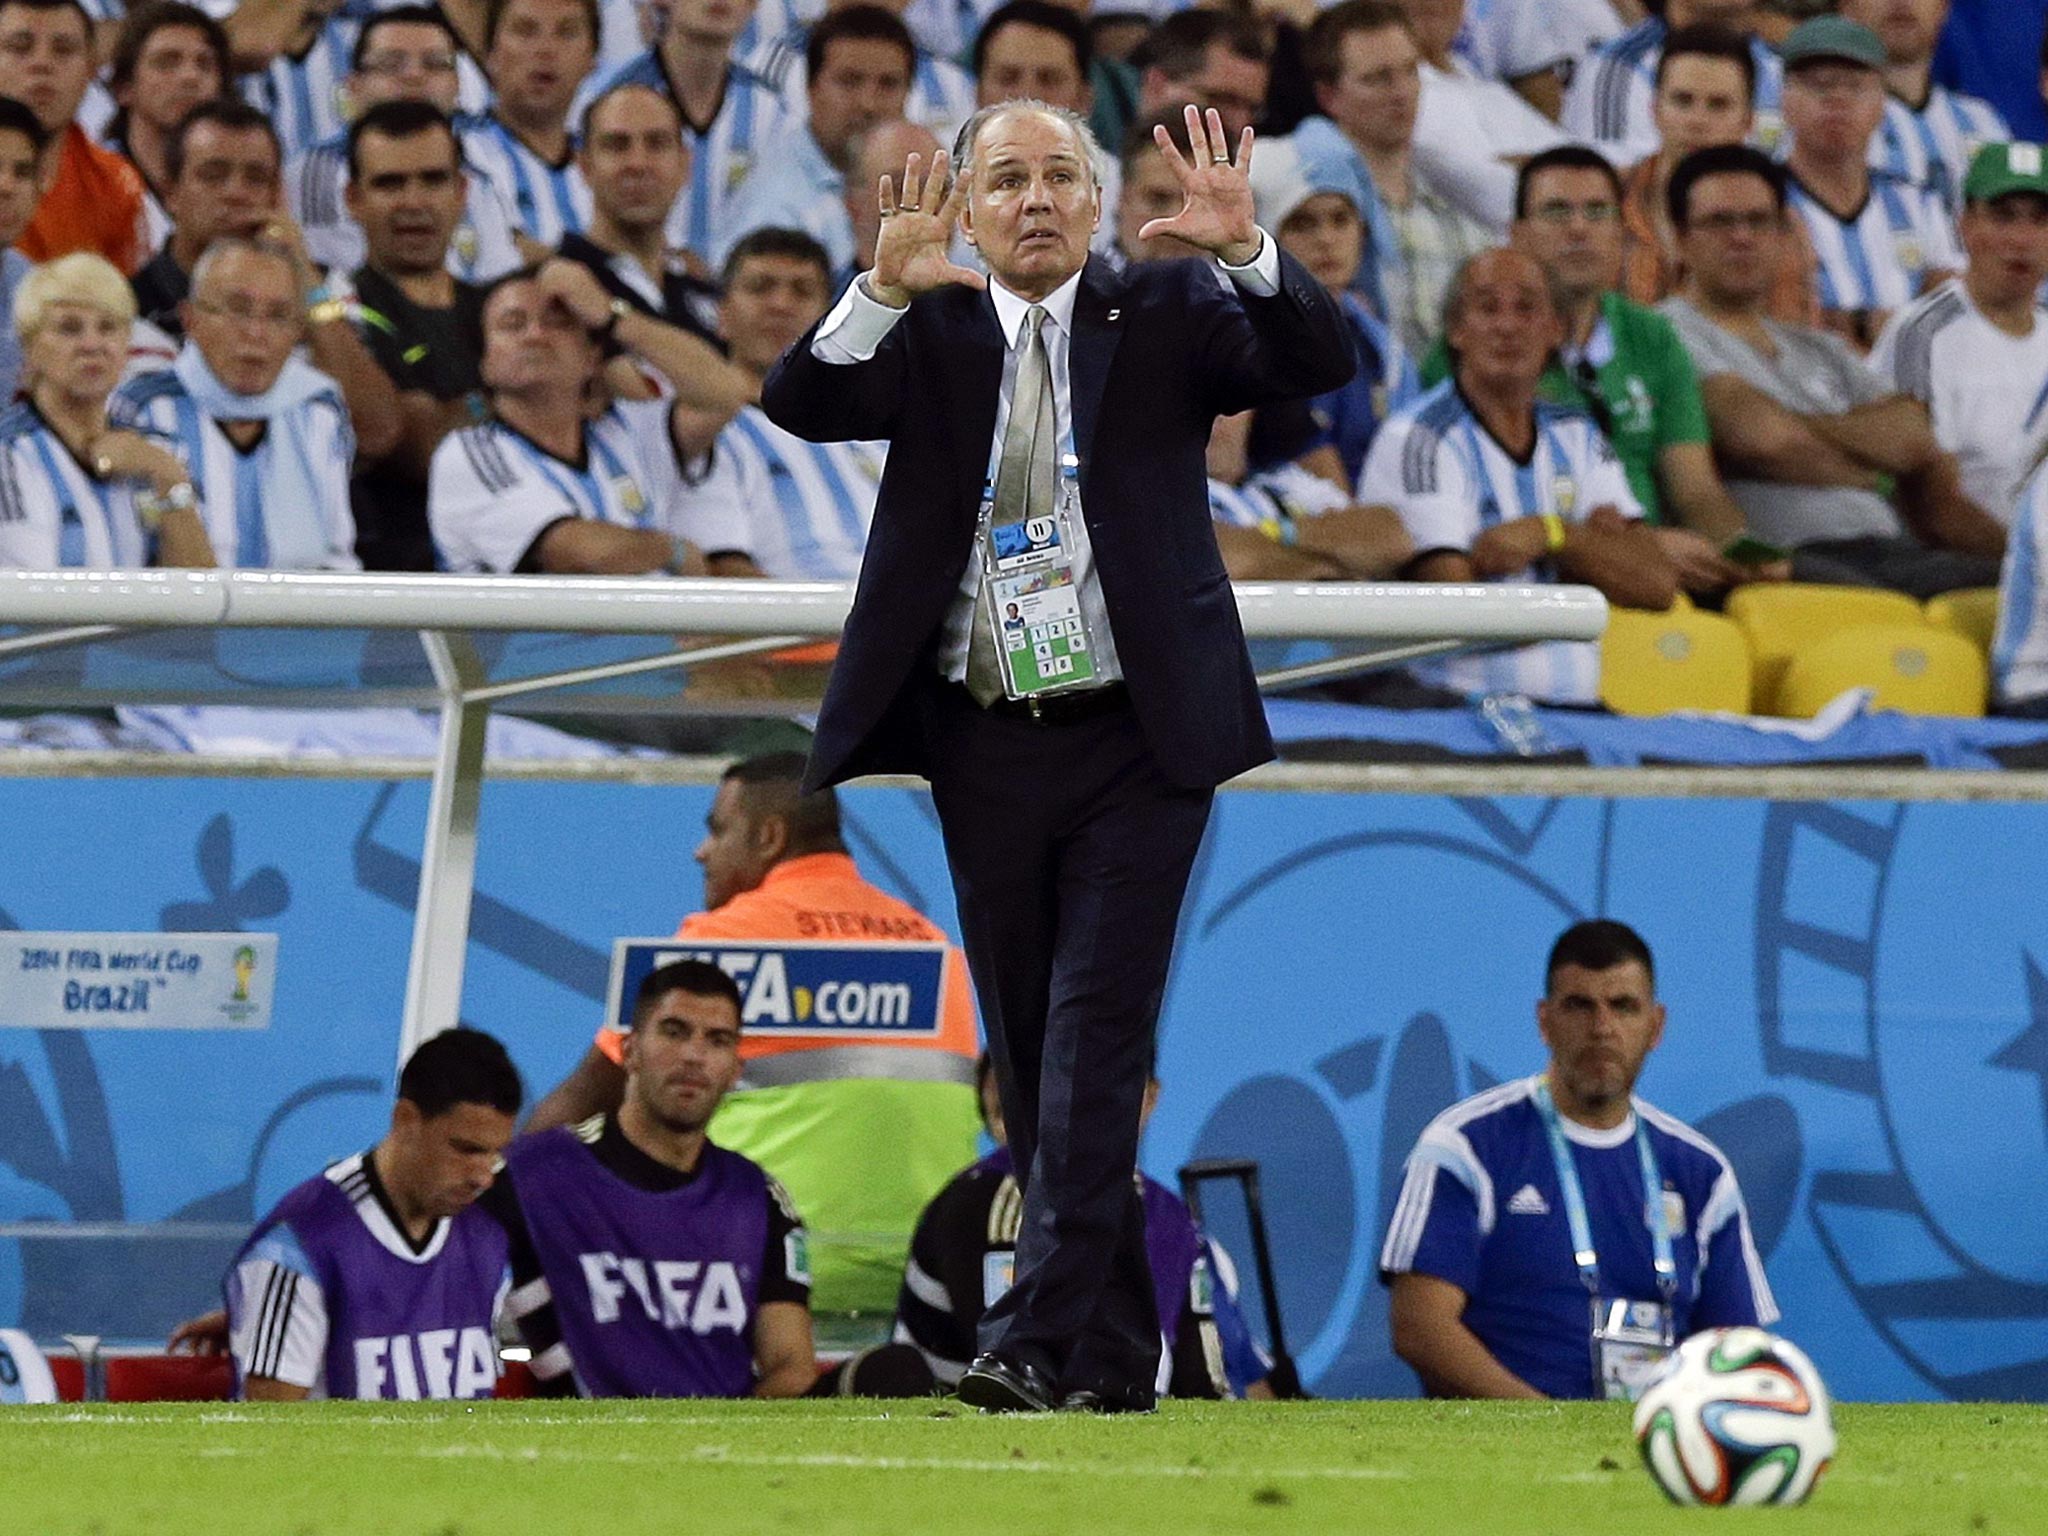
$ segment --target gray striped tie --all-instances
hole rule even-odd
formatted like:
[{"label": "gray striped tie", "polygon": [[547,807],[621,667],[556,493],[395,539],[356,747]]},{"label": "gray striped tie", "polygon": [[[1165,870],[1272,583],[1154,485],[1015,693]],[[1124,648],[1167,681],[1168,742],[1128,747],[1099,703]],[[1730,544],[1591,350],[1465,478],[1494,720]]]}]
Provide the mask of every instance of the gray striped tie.
[{"label": "gray striped tie", "polygon": [[[1042,333],[1046,310],[1035,304],[1026,313],[1023,342],[998,468],[988,529],[1053,515],[1055,503],[1057,434],[1050,367]],[[991,599],[984,576],[977,596],[971,624],[965,683],[972,697],[984,707],[1005,694],[1001,664],[996,645]],[[983,572],[987,567],[985,552],[977,553]],[[981,535],[985,543],[990,534],[986,528]]]}]

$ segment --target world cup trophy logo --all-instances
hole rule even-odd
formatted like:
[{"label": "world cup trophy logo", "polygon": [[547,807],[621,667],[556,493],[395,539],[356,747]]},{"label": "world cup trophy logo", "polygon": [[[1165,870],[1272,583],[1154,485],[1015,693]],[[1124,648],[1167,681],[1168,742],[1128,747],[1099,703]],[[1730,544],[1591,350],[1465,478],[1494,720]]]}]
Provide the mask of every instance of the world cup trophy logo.
[{"label": "world cup trophy logo", "polygon": [[241,1003],[249,1002],[249,989],[257,967],[257,956],[254,947],[244,945],[237,949],[233,957],[233,966],[235,978],[231,1001]]}]

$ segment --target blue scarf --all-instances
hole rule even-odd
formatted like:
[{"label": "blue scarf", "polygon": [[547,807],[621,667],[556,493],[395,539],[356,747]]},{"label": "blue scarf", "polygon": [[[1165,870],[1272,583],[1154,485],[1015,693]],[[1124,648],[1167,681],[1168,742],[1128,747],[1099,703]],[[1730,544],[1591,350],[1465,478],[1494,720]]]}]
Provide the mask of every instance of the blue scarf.
[{"label": "blue scarf", "polygon": [[[233,487],[200,487],[210,506],[232,508],[237,526],[238,566],[280,569],[319,569],[331,561],[325,510],[335,498],[334,487],[323,485],[308,405],[325,397],[346,413],[335,381],[295,356],[288,359],[274,383],[259,395],[234,393],[216,377],[193,342],[186,341],[171,367],[201,414],[219,423],[260,420],[268,426],[265,441],[238,461],[238,484]],[[198,444],[193,443],[195,479],[204,476]]]}]

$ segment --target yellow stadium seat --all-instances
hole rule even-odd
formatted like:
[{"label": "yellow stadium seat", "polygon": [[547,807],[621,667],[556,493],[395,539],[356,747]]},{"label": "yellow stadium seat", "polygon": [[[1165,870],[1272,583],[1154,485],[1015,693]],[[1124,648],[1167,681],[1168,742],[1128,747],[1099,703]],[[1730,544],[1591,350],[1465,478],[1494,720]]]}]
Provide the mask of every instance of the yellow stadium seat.
[{"label": "yellow stadium seat", "polygon": [[1754,673],[1753,705],[1757,713],[1784,714],[1778,689],[1792,655],[1831,633],[1859,625],[1921,625],[1927,621],[1919,603],[1902,594],[1876,589],[1795,583],[1753,583],[1734,590],[1726,604],[1726,614],[1742,628],[1749,642]]},{"label": "yellow stadium seat", "polygon": [[1924,625],[1870,625],[1848,628],[1820,638],[1794,655],[1781,683],[1779,714],[1809,719],[1845,690],[1858,687],[1874,688],[1873,707],[1923,715],[1975,717],[1984,715],[1989,671],[1985,657],[1971,641],[1951,632]]},{"label": "yellow stadium seat", "polygon": [[1664,613],[1612,608],[1602,643],[1602,698],[1609,708],[1622,715],[1651,716],[1678,710],[1719,710],[1746,712],[1750,707],[1752,672],[1748,646],[1738,626],[1720,615],[1699,611],[1686,604]]},{"label": "yellow stadium seat", "polygon": [[1924,610],[1928,622],[1938,628],[1952,631],[1972,641],[1987,656],[1992,644],[1997,622],[1998,590],[1995,586],[1959,590],[1934,597],[1927,602]]}]

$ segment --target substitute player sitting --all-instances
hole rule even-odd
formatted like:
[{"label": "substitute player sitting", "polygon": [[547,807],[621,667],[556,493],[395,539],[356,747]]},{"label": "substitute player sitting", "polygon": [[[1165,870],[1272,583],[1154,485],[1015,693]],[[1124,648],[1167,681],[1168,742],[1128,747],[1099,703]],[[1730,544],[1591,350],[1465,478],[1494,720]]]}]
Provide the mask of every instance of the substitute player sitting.
[{"label": "substitute player sitting", "polygon": [[457,1028],[421,1044],[402,1070],[389,1131],[374,1148],[336,1163],[290,1191],[257,1226],[225,1277],[226,1321],[237,1396],[248,1400],[477,1398],[492,1396],[499,1375],[495,1323],[509,1281],[506,1230],[473,1203],[487,1187],[513,1131],[521,1100],[521,1082],[501,1043],[483,1032]]},{"label": "substitute player sitting", "polygon": [[753,1161],[709,1142],[705,1128],[740,1074],[741,997],[731,977],[706,961],[680,961],[654,970],[639,989],[624,1050],[625,1088],[618,1111],[520,1139],[485,1202],[511,1235],[514,1288],[508,1307],[533,1351],[532,1369],[544,1391],[592,1396],[789,1397],[802,1395],[816,1382],[805,1231],[782,1188]]},{"label": "substitute player sitting", "polygon": [[1551,1058],[1546,1072],[1489,1090],[1451,1107],[1429,1124],[1411,1153],[1379,1265],[1390,1287],[1393,1346],[1433,1396],[1489,1398],[1633,1397],[1670,1348],[1688,1335],[1714,1327],[1769,1324],[1778,1317],[1732,1167],[1708,1138],[1632,1095],[1643,1061],[1661,1038],[1666,1010],[1655,998],[1653,960],[1641,937],[1623,924],[1605,920],[1576,924],[1552,948],[1537,1019]]}]

